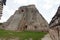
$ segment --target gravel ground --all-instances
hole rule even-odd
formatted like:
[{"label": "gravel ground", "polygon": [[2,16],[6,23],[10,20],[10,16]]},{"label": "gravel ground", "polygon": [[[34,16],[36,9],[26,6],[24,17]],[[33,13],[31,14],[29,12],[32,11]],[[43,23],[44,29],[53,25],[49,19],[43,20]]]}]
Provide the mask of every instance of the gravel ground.
[{"label": "gravel ground", "polygon": [[53,40],[51,39],[49,34],[48,34],[44,36],[45,37],[40,40]]}]

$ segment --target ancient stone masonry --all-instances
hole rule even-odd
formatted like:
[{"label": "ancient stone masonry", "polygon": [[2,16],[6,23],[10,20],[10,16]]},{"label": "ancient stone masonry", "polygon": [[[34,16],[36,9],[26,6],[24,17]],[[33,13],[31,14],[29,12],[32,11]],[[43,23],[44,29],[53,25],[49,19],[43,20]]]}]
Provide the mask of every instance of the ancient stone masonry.
[{"label": "ancient stone masonry", "polygon": [[2,27],[7,30],[20,30],[18,31],[23,30],[38,31],[47,31],[48,23],[47,22],[43,17],[38,11],[36,7],[34,6],[36,5],[29,5],[27,6],[23,6],[21,7],[17,10],[16,10],[15,14],[10,17],[6,23],[4,23]]},{"label": "ancient stone masonry", "polygon": [[52,39],[55,40],[60,40],[60,6],[59,6],[57,11],[55,15],[52,19],[49,25],[50,25],[50,29],[49,33],[50,33]]},{"label": "ancient stone masonry", "polygon": [[0,0],[0,20],[1,18],[3,9],[3,5],[6,5],[6,0]]}]

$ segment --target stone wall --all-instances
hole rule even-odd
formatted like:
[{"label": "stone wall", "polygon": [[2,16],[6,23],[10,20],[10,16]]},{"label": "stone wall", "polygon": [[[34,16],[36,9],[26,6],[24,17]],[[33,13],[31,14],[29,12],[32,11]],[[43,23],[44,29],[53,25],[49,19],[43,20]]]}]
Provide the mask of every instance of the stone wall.
[{"label": "stone wall", "polygon": [[60,6],[59,6],[57,11],[53,18],[52,19],[50,23],[50,28],[49,32],[51,36],[52,40],[60,40]]}]

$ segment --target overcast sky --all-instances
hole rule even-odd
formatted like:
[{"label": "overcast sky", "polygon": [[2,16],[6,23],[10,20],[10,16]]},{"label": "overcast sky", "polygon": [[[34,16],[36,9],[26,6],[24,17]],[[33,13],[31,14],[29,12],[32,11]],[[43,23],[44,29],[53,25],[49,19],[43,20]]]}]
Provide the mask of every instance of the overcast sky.
[{"label": "overcast sky", "polygon": [[27,5],[34,4],[36,5],[36,7],[42,15],[47,21],[49,23],[50,22],[52,18],[55,14],[59,6],[60,2],[60,0],[7,0],[6,5],[7,6],[4,5],[3,11],[3,15],[1,20],[0,21],[1,22],[6,22],[10,16],[14,14],[14,13],[19,7]]}]

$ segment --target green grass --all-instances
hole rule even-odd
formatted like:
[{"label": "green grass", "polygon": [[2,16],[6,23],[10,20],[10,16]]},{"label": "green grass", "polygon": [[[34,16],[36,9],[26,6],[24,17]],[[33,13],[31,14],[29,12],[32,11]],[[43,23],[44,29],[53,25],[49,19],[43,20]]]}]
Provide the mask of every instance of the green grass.
[{"label": "green grass", "polygon": [[38,40],[42,38],[42,36],[43,38],[45,34],[48,34],[44,32],[34,32],[28,31],[16,32],[4,30],[0,30],[0,37],[3,38],[16,37],[20,38],[20,40],[22,40],[32,38],[34,40]]}]

